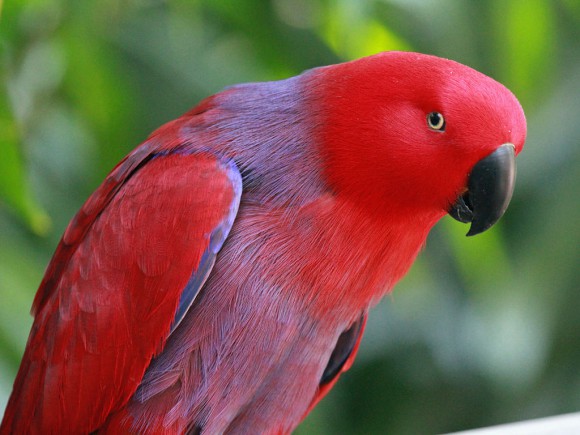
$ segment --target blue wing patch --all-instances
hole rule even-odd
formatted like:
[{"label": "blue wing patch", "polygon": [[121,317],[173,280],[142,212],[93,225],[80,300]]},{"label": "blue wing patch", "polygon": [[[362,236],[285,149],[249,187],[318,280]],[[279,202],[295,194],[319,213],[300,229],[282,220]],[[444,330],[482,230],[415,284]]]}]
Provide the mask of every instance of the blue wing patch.
[{"label": "blue wing patch", "polygon": [[207,249],[203,254],[197,269],[192,275],[182,293],[176,313],[171,327],[170,334],[174,331],[183,319],[206,281],[214,265],[217,254],[222,247],[232,227],[238,211],[242,190],[242,177],[236,165],[233,161],[223,161],[219,163],[227,174],[232,184],[234,195],[227,215],[213,231],[210,235],[210,242]]}]

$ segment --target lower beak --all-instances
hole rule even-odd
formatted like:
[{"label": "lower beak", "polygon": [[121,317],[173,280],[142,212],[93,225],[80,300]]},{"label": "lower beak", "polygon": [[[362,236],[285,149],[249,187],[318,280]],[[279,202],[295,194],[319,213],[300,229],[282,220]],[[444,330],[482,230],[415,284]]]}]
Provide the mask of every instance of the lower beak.
[{"label": "lower beak", "polygon": [[513,193],[516,173],[514,144],[507,143],[502,145],[490,155],[475,164],[468,178],[468,191],[460,196],[450,208],[449,213],[452,217],[461,222],[466,223],[470,222],[471,226],[467,236],[472,236],[484,232],[498,221],[507,209]]}]

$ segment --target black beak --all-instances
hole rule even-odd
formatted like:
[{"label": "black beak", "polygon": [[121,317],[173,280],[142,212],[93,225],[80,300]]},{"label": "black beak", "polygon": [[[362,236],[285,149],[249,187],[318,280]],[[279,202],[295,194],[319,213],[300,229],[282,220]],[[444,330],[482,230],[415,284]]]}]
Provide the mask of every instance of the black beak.
[{"label": "black beak", "polygon": [[471,226],[467,236],[472,236],[483,232],[492,226],[502,217],[508,206],[512,196],[515,182],[516,170],[514,144],[507,143],[502,145],[490,155],[475,164],[468,178],[468,190],[456,200],[449,210],[449,214],[458,221],[465,223],[471,222]]}]

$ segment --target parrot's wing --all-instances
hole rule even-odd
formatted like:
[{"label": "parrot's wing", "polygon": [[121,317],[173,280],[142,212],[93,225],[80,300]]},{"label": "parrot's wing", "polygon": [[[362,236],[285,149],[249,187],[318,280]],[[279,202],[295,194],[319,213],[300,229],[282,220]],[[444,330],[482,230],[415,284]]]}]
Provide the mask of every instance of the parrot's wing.
[{"label": "parrot's wing", "polygon": [[339,336],[338,340],[320,380],[319,387],[317,393],[313,399],[305,415],[305,417],[330,390],[338,380],[339,376],[348,370],[352,365],[356,356],[364,330],[366,323],[368,314],[364,312],[361,317]]},{"label": "parrot's wing", "polygon": [[16,434],[19,428],[30,428],[32,432],[49,433],[46,428],[60,427],[66,433],[90,432],[98,428],[110,413],[124,405],[137,388],[152,357],[160,352],[171,330],[182,318],[209,274],[215,257],[225,240],[237,213],[242,187],[241,176],[235,164],[221,160],[211,153],[156,152],[155,146],[145,143],[117,166],[84,205],[68,227],[47,270],[33,305],[35,319],[4,422]]}]

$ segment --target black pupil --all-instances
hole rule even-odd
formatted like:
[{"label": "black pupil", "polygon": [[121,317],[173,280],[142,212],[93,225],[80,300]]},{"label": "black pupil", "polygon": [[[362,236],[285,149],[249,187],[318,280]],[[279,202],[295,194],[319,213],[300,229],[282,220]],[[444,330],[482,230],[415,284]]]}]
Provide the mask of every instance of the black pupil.
[{"label": "black pupil", "polygon": [[430,115],[430,121],[432,125],[432,126],[437,127],[439,124],[441,119],[440,114],[436,112],[432,112]]}]

